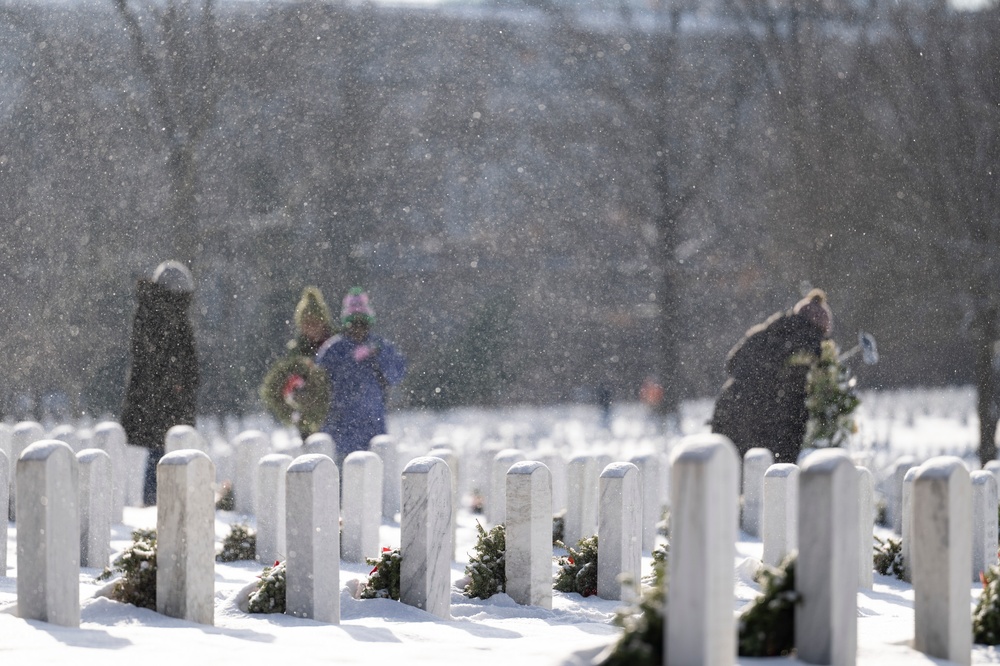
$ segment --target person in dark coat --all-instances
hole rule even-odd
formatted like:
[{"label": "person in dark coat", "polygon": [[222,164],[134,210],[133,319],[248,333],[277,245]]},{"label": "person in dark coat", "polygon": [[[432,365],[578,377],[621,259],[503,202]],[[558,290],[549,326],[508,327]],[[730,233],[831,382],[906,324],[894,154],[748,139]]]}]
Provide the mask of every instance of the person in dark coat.
[{"label": "person in dark coat", "polygon": [[776,462],[796,462],[805,435],[808,416],[806,405],[806,390],[807,376],[811,362],[820,356],[821,343],[832,332],[832,314],[822,290],[814,289],[790,310],[772,315],[768,320],[750,329],[729,353],[726,360],[726,371],[730,378],[726,381],[716,402],[711,424],[712,431],[727,436],[736,446],[741,456],[752,447],[768,448],[774,453]]},{"label": "person in dark coat", "polygon": [[126,382],[127,386],[121,421],[129,444],[149,449],[144,483],[143,500],[146,505],[156,504],[156,466],[164,452],[166,431],[171,427],[180,424],[195,425],[196,395],[200,378],[193,331],[188,312],[193,298],[194,283],[190,271],[180,262],[166,261],[157,267],[152,279],[139,279],[137,286],[137,304],[132,332],[130,365]]},{"label": "person in dark coat", "polygon": [[331,395],[330,408],[322,429],[333,438],[337,449],[338,464],[353,451],[367,450],[373,436],[386,433],[385,415],[386,401],[390,387],[400,382],[405,374],[405,360],[391,343],[371,331],[375,321],[375,314],[369,302],[368,294],[359,288],[352,288],[343,301],[341,320],[343,333],[328,339],[317,352],[316,363],[326,371],[330,381]]}]

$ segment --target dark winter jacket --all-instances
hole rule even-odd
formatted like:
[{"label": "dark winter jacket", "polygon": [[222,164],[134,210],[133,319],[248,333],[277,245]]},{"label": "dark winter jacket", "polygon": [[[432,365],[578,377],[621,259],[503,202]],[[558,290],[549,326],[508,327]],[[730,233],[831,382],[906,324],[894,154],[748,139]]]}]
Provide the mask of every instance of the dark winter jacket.
[{"label": "dark winter jacket", "polygon": [[149,280],[140,280],[137,286],[137,303],[131,341],[131,363],[128,374],[122,421],[129,444],[148,448],[156,452],[163,452],[166,431],[172,426],[180,424],[194,425],[199,374],[193,330],[187,314],[194,295],[188,292],[171,291]]},{"label": "dark winter jacket", "polygon": [[[316,363],[326,371],[330,379],[331,393],[330,409],[322,430],[332,436],[337,447],[338,456],[344,456],[354,451],[367,450],[370,440],[376,435],[385,433],[385,406],[388,389],[402,380],[405,370],[405,360],[390,343],[372,333],[360,345],[344,335],[337,335],[327,341],[318,351]],[[376,350],[361,361],[355,360],[355,352],[362,344]]]},{"label": "dark winter jacket", "polygon": [[806,383],[810,360],[818,357],[825,332],[802,315],[788,311],[777,313],[764,322],[748,330],[741,341],[730,351],[726,361],[726,370],[730,377],[724,385],[717,400],[711,424],[713,432],[725,435],[735,443],[741,456],[752,447],[770,448],[779,462],[795,462],[804,439],[808,414],[806,406]]}]

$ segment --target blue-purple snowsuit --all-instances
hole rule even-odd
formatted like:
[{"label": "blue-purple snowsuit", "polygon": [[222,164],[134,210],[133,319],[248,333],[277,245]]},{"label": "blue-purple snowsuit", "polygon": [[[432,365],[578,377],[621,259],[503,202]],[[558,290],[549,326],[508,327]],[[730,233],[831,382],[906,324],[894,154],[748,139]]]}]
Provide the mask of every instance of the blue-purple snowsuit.
[{"label": "blue-purple snowsuit", "polygon": [[[331,406],[321,430],[333,438],[340,459],[352,452],[366,450],[372,437],[385,433],[385,403],[389,387],[399,383],[405,374],[405,360],[387,340],[370,333],[363,343],[357,343],[343,335],[336,335],[325,342],[318,351],[316,357],[317,364],[326,370],[331,382]],[[378,350],[361,361],[354,361],[355,348],[365,344]]]}]

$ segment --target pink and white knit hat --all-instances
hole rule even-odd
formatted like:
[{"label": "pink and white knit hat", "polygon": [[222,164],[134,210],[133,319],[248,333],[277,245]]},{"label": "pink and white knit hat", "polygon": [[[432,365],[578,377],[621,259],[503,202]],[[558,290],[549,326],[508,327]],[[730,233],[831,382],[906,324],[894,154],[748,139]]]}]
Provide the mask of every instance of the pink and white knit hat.
[{"label": "pink and white knit hat", "polygon": [[375,313],[370,304],[368,295],[361,287],[353,287],[344,298],[342,306],[341,319],[345,326],[356,317],[362,317],[366,318],[369,324],[373,324],[375,319]]}]

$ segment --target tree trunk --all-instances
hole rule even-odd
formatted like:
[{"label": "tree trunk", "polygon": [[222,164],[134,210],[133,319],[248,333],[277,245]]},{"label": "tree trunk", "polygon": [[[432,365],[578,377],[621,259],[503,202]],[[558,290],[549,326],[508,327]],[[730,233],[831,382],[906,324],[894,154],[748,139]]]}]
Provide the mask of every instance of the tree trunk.
[{"label": "tree trunk", "polygon": [[979,436],[978,455],[982,465],[997,458],[997,451],[995,436],[997,422],[996,389],[994,366],[994,349],[998,328],[998,310],[994,307],[987,306],[980,312],[978,325],[973,327],[973,342],[975,349],[975,377],[977,392],[977,413],[979,421]]},{"label": "tree trunk", "polygon": [[671,189],[666,157],[662,157],[656,167],[656,178],[660,204],[660,210],[655,219],[659,237],[659,266],[661,270],[657,292],[657,303],[659,307],[657,332],[658,336],[658,347],[657,352],[660,380],[663,390],[663,399],[659,406],[660,413],[665,414],[677,414],[681,402],[680,349],[678,334],[680,327],[678,320],[680,307],[680,279],[676,255],[678,240],[677,222],[679,205]]},{"label": "tree trunk", "polygon": [[170,189],[170,204],[168,226],[173,229],[171,244],[172,259],[180,261],[188,266],[193,267],[202,249],[202,242],[197,213],[197,166],[193,150],[190,146],[182,145],[171,147],[168,158],[167,167]]}]

